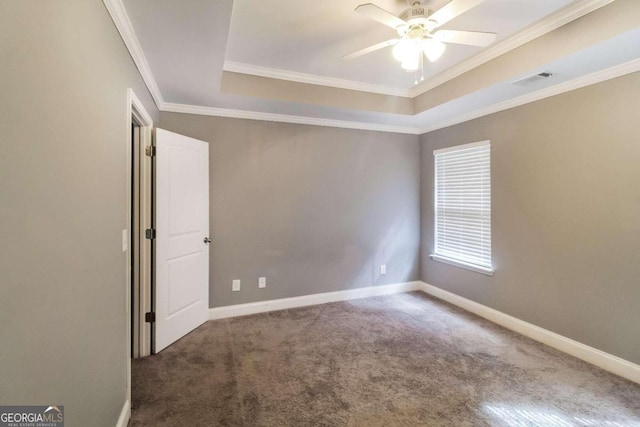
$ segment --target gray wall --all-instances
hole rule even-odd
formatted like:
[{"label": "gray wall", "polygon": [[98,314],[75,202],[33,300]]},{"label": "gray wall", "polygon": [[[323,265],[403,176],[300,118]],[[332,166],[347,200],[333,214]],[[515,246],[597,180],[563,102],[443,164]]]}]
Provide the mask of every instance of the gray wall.
[{"label": "gray wall", "polygon": [[[640,363],[640,196],[640,72],[427,134],[422,136],[422,238],[421,275],[423,281],[633,362]],[[495,276],[489,277],[430,260],[428,256],[433,249],[433,149],[487,139],[492,142],[492,229]]]},{"label": "gray wall", "polygon": [[[0,288],[0,404],[64,404],[68,425],[114,426],[125,399],[126,372],[125,261],[119,234],[126,225],[126,87],[133,87],[157,123],[159,115],[102,2],[81,0],[0,0],[0,220],[2,284]],[[637,330],[640,319],[640,213],[639,74],[635,74],[426,135],[422,139],[422,280],[640,364],[640,345]],[[416,136],[162,113],[160,126],[211,142],[211,306],[218,306],[419,279],[420,147]],[[493,144],[494,250],[497,275],[491,278],[430,261],[427,257],[432,245],[432,148],[490,138]],[[231,293],[231,279],[243,279],[243,291]],[[265,274],[268,288],[257,290],[257,277]],[[378,276],[378,264],[388,264],[388,275]]]},{"label": "gray wall", "polygon": [[[417,136],[235,119],[230,119],[162,112],[160,120],[162,128],[210,142],[210,228],[213,239],[210,257],[210,303],[212,307],[417,280],[419,276],[419,140]],[[231,292],[232,279],[242,279],[241,292]],[[267,276],[267,288],[258,290],[257,281],[260,276]],[[387,275],[379,276],[379,264],[387,264]]]},{"label": "gray wall", "polygon": [[127,227],[126,200],[126,88],[132,86],[156,121],[158,113],[102,1],[70,0],[0,0],[0,235],[2,240],[0,258],[1,283],[0,292],[0,404],[64,404],[67,426],[114,426],[126,399],[126,375],[125,256],[121,250],[121,230]]}]

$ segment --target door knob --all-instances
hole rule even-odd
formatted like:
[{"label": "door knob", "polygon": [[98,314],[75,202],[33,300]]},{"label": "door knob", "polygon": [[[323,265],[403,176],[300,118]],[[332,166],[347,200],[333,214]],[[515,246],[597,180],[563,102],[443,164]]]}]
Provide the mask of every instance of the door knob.
[{"label": "door knob", "polygon": [[212,239],[208,237],[205,237],[203,241],[204,241],[205,244],[211,243],[212,241]]}]

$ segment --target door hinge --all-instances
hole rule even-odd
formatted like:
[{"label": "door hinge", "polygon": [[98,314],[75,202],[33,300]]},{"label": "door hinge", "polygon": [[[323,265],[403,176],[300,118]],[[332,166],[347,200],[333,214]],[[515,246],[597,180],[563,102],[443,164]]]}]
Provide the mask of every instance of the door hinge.
[{"label": "door hinge", "polygon": [[146,313],[145,314],[145,322],[150,323],[154,323],[155,321],[155,312],[148,312]]},{"label": "door hinge", "polygon": [[156,155],[156,147],[152,145],[148,145],[150,146],[146,146],[145,151],[146,156],[152,157]]},{"label": "door hinge", "polygon": [[145,238],[151,240],[155,239],[156,237],[156,230],[152,228],[150,229],[146,229],[145,232]]}]

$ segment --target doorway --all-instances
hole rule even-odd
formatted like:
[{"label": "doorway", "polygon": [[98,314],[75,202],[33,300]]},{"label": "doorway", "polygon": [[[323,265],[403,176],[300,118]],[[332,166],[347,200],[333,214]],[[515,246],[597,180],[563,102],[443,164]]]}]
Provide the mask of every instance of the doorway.
[{"label": "doorway", "polygon": [[141,263],[141,255],[144,250],[144,236],[140,233],[144,228],[141,195],[142,191],[141,160],[144,153],[141,153],[142,146],[141,141],[141,127],[132,116],[131,135],[131,173],[130,180],[131,184],[130,215],[129,228],[131,237],[130,242],[130,318],[131,330],[130,334],[131,358],[137,358],[144,354],[144,341],[142,337],[146,335],[145,331],[147,327],[141,314],[145,312],[141,298],[145,293],[145,289],[141,286],[144,279]]},{"label": "doorway", "polygon": [[152,209],[153,202],[152,179],[152,149],[151,138],[152,122],[130,88],[129,93],[131,111],[130,118],[130,141],[129,145],[130,173],[129,179],[130,183],[128,204],[129,208],[129,217],[130,243],[128,261],[129,271],[128,275],[129,287],[128,294],[129,298],[130,348],[129,356],[133,358],[142,357],[151,354],[152,324],[146,321],[145,314],[152,311],[152,241],[146,238],[146,230],[153,228],[153,220]]},{"label": "doorway", "polygon": [[132,89],[128,89],[127,98],[127,172],[127,224],[126,287],[127,341],[126,345],[127,377],[127,399],[131,401],[131,359],[151,355],[152,324],[145,321],[145,314],[152,311],[152,243],[145,235],[145,230],[153,228],[153,218],[152,159],[148,154],[153,154],[151,150],[153,121]]}]

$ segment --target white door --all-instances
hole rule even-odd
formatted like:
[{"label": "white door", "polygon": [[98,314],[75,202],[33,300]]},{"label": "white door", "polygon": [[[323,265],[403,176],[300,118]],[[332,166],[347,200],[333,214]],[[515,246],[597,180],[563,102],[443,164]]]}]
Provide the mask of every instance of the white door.
[{"label": "white door", "polygon": [[209,174],[208,143],[160,129],[156,129],[156,193],[155,198],[156,228],[155,327],[155,353],[160,351],[208,320],[208,285],[209,246],[207,242],[209,235],[209,194],[208,190]]}]

